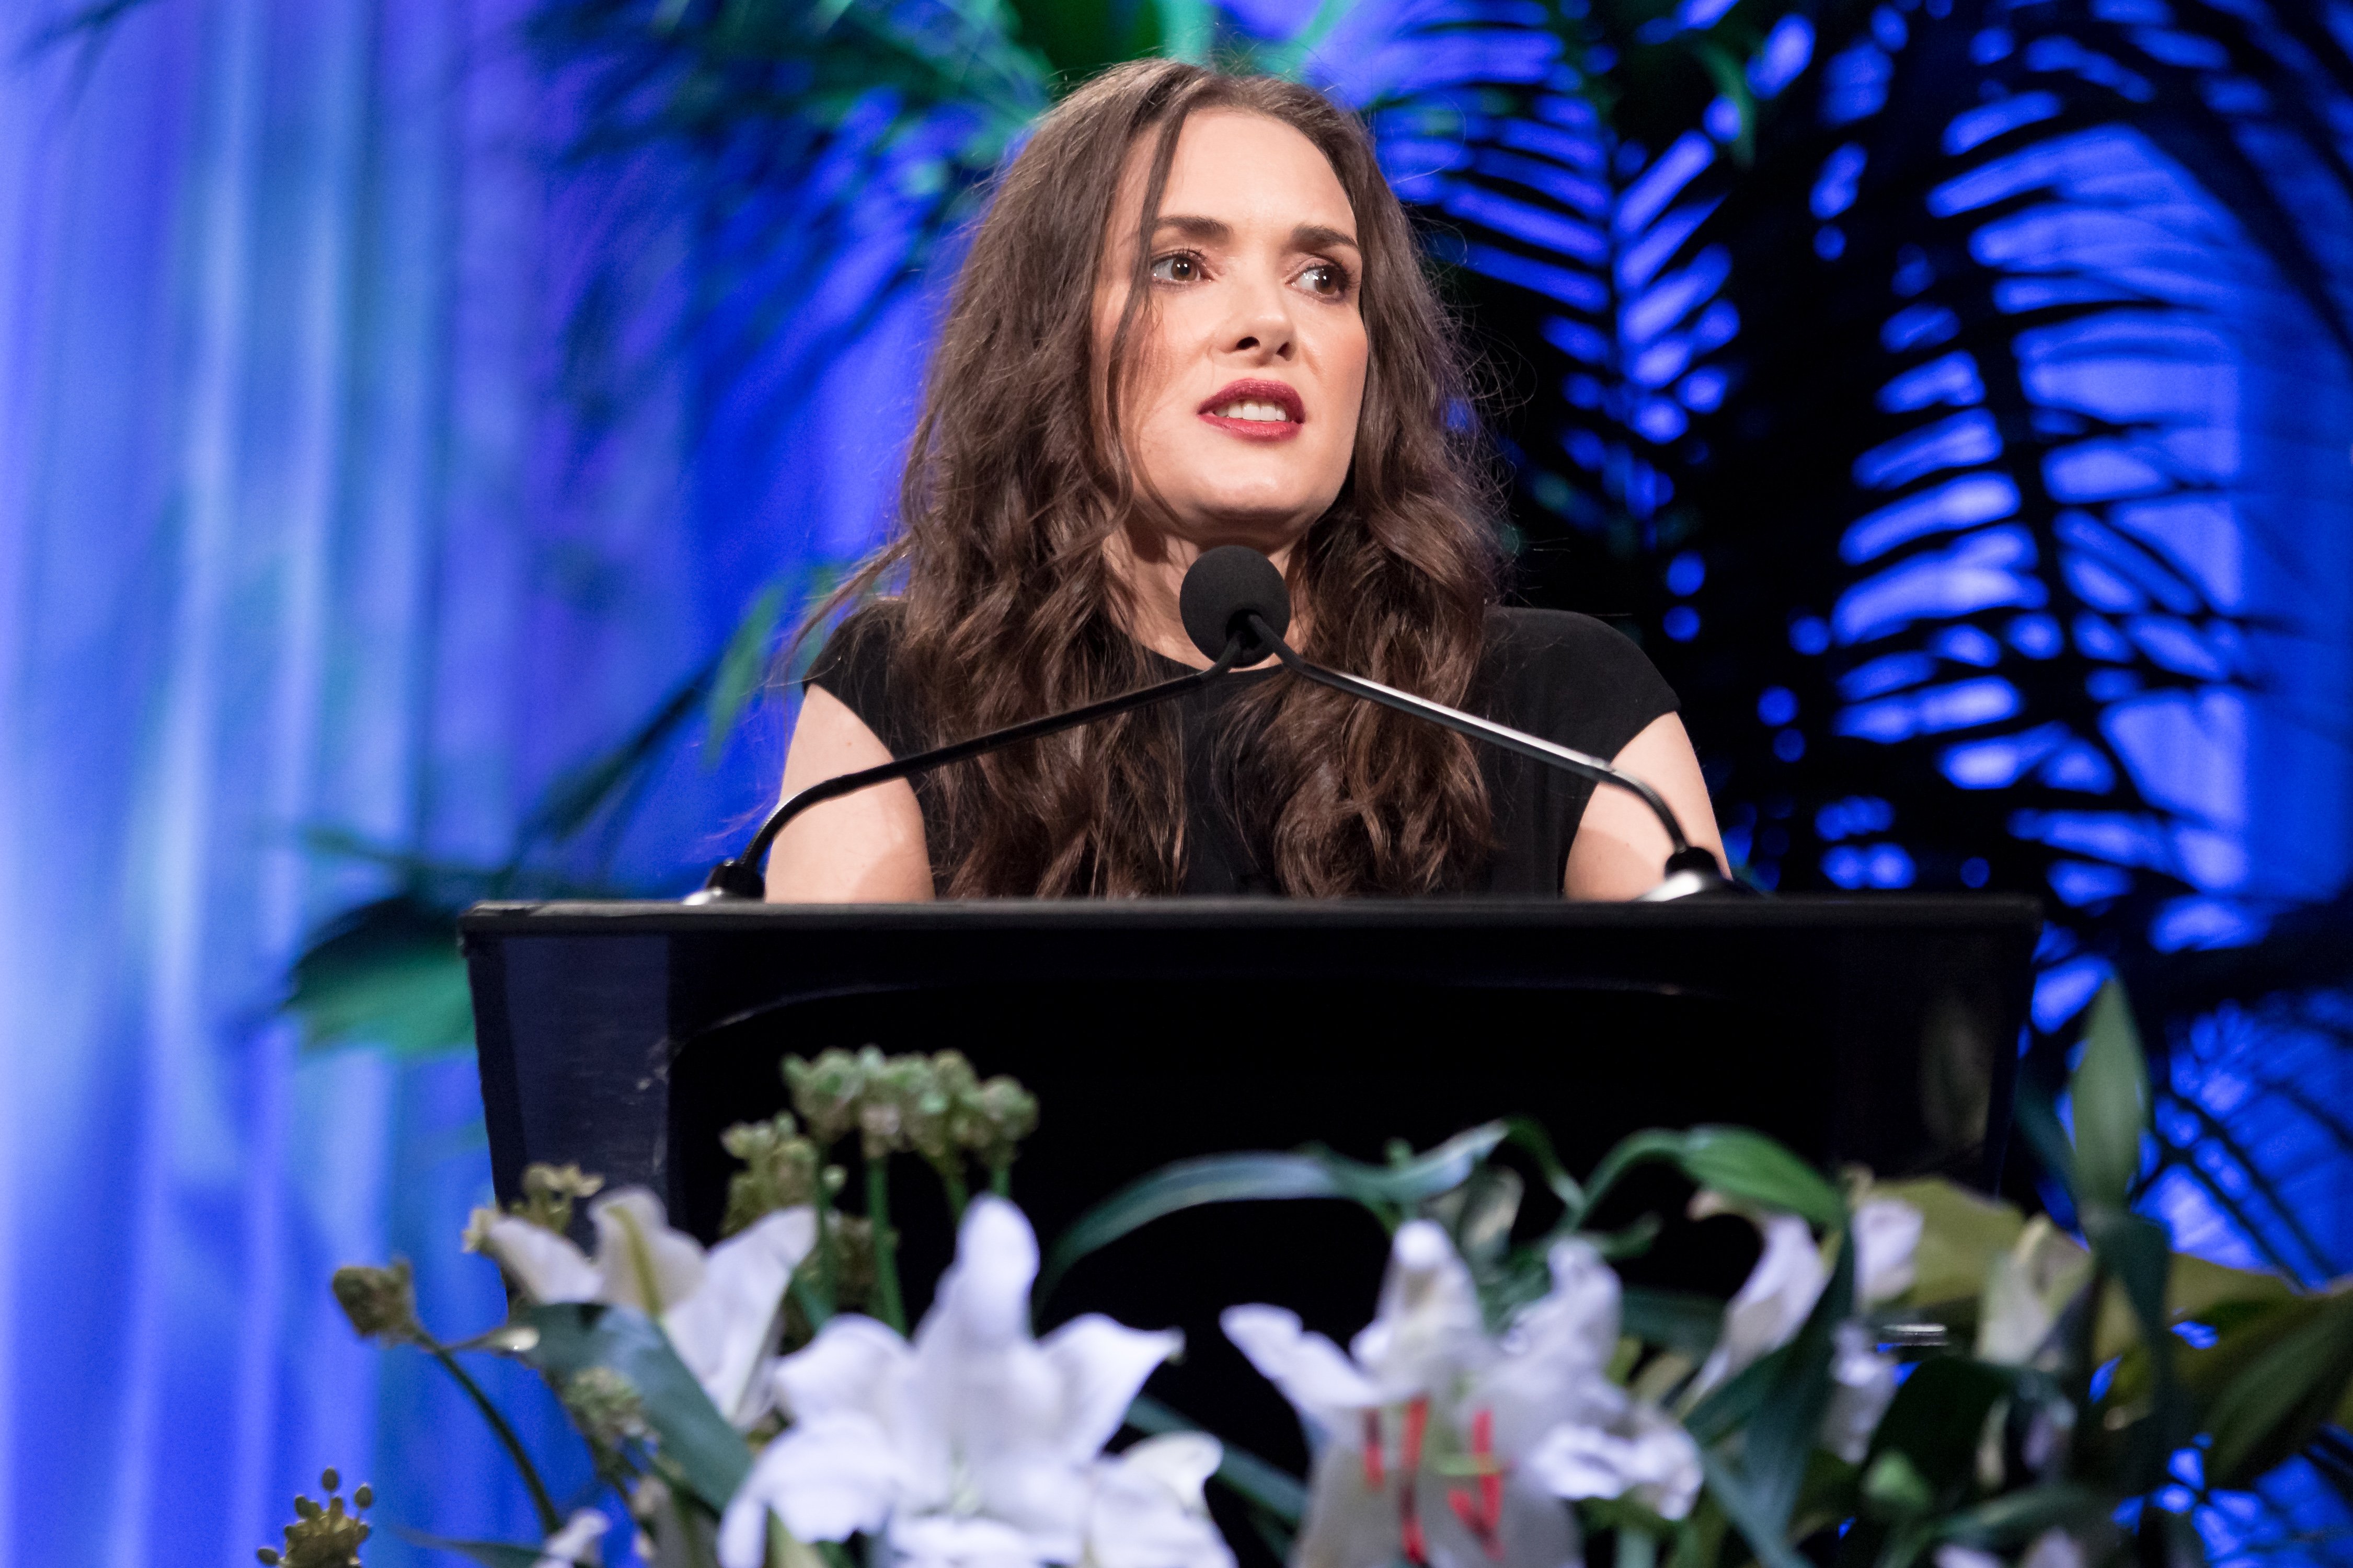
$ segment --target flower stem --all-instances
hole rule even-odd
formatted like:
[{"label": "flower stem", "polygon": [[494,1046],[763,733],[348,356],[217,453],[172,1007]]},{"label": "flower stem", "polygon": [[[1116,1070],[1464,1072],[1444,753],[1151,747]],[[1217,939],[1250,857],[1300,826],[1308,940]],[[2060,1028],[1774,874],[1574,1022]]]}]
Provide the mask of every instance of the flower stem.
[{"label": "flower stem", "polygon": [[545,1535],[554,1535],[563,1528],[564,1521],[516,1433],[480,1387],[445,1346],[427,1336],[420,1342],[468,1394],[512,1459],[529,1492]]},{"label": "flower stem", "polygon": [[969,1195],[960,1159],[953,1151],[947,1159],[934,1163],[934,1168],[941,1179],[949,1208],[952,1226],[960,1226]]},{"label": "flower stem", "polygon": [[833,1312],[838,1300],[839,1257],[839,1224],[821,1165],[815,1186],[813,1203],[816,1213],[818,1234],[815,1274],[804,1291],[805,1310],[813,1300],[818,1310],[810,1313],[812,1329],[821,1327]]},{"label": "flower stem", "polygon": [[990,1189],[997,1196],[1010,1199],[1010,1176],[1011,1158],[1009,1154],[991,1163]]},{"label": "flower stem", "polygon": [[1630,1525],[1620,1525],[1617,1532],[1616,1568],[1655,1568],[1657,1561],[1657,1540],[1648,1532]]},{"label": "flower stem", "polygon": [[895,1253],[896,1237],[889,1220],[888,1155],[878,1155],[865,1160],[867,1215],[871,1228],[875,1279],[874,1303],[877,1317],[903,1336],[907,1330],[902,1300]]}]

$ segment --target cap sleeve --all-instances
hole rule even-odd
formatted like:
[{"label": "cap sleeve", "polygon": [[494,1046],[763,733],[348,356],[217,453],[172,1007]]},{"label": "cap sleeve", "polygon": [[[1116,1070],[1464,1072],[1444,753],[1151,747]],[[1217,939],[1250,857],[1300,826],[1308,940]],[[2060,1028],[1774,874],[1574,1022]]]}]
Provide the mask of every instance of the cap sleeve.
[{"label": "cap sleeve", "polygon": [[1658,718],[1680,710],[1676,694],[1632,639],[1594,617],[1570,612],[1503,609],[1492,612],[1488,664],[1492,681],[1491,711],[1502,721],[1606,761],[1612,758]]},{"label": "cap sleeve", "polygon": [[893,668],[897,632],[897,604],[884,599],[860,606],[832,630],[801,683],[828,692],[857,716],[896,758],[922,749],[913,733],[914,718],[906,701],[895,700]]}]

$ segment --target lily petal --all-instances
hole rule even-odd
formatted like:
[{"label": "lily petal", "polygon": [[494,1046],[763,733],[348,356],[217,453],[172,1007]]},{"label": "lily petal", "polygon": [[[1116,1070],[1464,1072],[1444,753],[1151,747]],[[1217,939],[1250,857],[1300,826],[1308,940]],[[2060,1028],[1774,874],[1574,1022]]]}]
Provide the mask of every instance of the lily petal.
[{"label": "lily petal", "polygon": [[766,1544],[766,1516],[773,1511],[793,1535],[805,1542],[846,1540],[852,1533],[878,1531],[890,1516],[900,1471],[884,1427],[867,1416],[840,1415],[796,1425],[768,1445],[723,1512],[719,1535],[719,1556],[723,1568],[762,1568]]},{"label": "lily petal", "polygon": [[1569,1499],[1631,1497],[1670,1521],[1686,1516],[1695,1501],[1704,1477],[1697,1445],[1680,1426],[1653,1406],[1636,1405],[1614,1429],[1567,1424],[1556,1429],[1526,1458],[1529,1478],[1554,1496]]},{"label": "lily petal", "polygon": [[1312,1468],[1307,1511],[1293,1553],[1292,1568],[1388,1568],[1401,1561],[1398,1480],[1392,1470],[1380,1487],[1370,1486],[1358,1446],[1346,1445],[1335,1439],[1324,1444]]},{"label": "lily petal", "polygon": [[576,1568],[577,1564],[601,1563],[598,1543],[609,1528],[609,1521],[602,1512],[593,1510],[576,1510],[564,1526],[545,1539],[534,1568]]},{"label": "lily petal", "polygon": [[1062,1382],[1063,1421],[1059,1441],[1066,1458],[1080,1464],[1092,1459],[1118,1431],[1137,1393],[1154,1370],[1183,1349],[1183,1335],[1176,1331],[1147,1331],[1130,1329],[1099,1314],[1086,1314],[1060,1327],[1041,1342],[1040,1349]]},{"label": "lily petal", "polygon": [[1437,1388],[1453,1373],[1478,1364],[1488,1346],[1474,1282],[1443,1228],[1430,1220],[1414,1220],[1398,1228],[1374,1321],[1356,1337],[1349,1347],[1356,1364],[1374,1379],[1389,1401],[1407,1399]]},{"label": "lily petal", "polygon": [[692,1238],[669,1226],[661,1201],[642,1186],[622,1189],[597,1199],[590,1210],[598,1233],[597,1266],[603,1281],[597,1298],[609,1303],[627,1305],[657,1318],[694,1294],[702,1282],[706,1262],[702,1248]]},{"label": "lily petal", "polygon": [[1177,1433],[1147,1439],[1096,1467],[1088,1521],[1085,1560],[1091,1568],[1233,1568],[1234,1557],[1208,1518],[1202,1486],[1221,1462],[1222,1451],[1216,1440],[1199,1433]]},{"label": "lily petal", "polygon": [[1915,1279],[1915,1253],[1924,1230],[1924,1216],[1918,1207],[1896,1198],[1878,1198],[1867,1201],[1855,1211],[1852,1226],[1856,1247],[1856,1294],[1859,1303],[1869,1305],[1895,1299],[1910,1289]]},{"label": "lily petal", "polygon": [[1823,1446],[1849,1463],[1859,1463],[1866,1455],[1872,1436],[1896,1391],[1896,1364],[1893,1358],[1878,1352],[1872,1335],[1861,1323],[1850,1321],[1836,1326],[1831,1363],[1832,1384],[1830,1402],[1824,1413],[1821,1436]]},{"label": "lily petal", "polygon": [[1029,1535],[1004,1521],[984,1516],[934,1514],[894,1521],[888,1539],[901,1568],[1039,1568],[1044,1561]]},{"label": "lily petal", "polygon": [[1695,1394],[1712,1389],[1796,1336],[1828,1282],[1829,1275],[1807,1223],[1798,1216],[1775,1213],[1759,1223],[1765,1247],[1748,1279],[1725,1308],[1723,1333],[1694,1384]]},{"label": "lily petal", "polygon": [[843,1314],[830,1319],[810,1344],[778,1363],[771,1377],[780,1404],[796,1423],[807,1424],[843,1415],[859,1415],[887,1422],[900,1384],[911,1370],[913,1356],[905,1342],[886,1325],[864,1316]]},{"label": "lily petal", "polygon": [[1466,1403],[1493,1410],[1497,1451],[1512,1455],[1527,1449],[1564,1420],[1605,1425],[1624,1408],[1624,1394],[1606,1375],[1605,1368],[1619,1342],[1622,1296],[1618,1277],[1590,1244],[1571,1239],[1554,1246],[1547,1258],[1554,1285],[1546,1296],[1523,1309],[1501,1341],[1502,1358],[1482,1373]]},{"label": "lily petal", "polygon": [[1034,1231],[1019,1210],[1004,1199],[986,1194],[968,1205],[958,1233],[955,1259],[940,1279],[934,1306],[919,1330],[918,1340],[952,1331],[972,1349],[1007,1345],[1029,1339],[1029,1289],[1039,1268],[1039,1254]]},{"label": "lily petal", "polygon": [[1325,1335],[1305,1333],[1297,1314],[1266,1304],[1229,1308],[1219,1319],[1225,1333],[1260,1373],[1274,1384],[1306,1419],[1328,1437],[1354,1446],[1359,1439],[1354,1423],[1344,1416],[1382,1405],[1382,1394]]},{"label": "lily petal", "polygon": [[602,1280],[593,1262],[567,1238],[526,1220],[508,1215],[490,1223],[482,1244],[512,1281],[537,1304],[596,1300]]},{"label": "lily petal", "polygon": [[816,1237],[815,1213],[806,1205],[773,1213],[713,1249],[707,1258],[702,1286],[664,1315],[661,1322],[675,1349],[722,1414],[740,1426],[757,1421],[767,1400],[754,1391],[754,1373],[770,1338],[781,1302],[794,1271],[813,1248]]}]

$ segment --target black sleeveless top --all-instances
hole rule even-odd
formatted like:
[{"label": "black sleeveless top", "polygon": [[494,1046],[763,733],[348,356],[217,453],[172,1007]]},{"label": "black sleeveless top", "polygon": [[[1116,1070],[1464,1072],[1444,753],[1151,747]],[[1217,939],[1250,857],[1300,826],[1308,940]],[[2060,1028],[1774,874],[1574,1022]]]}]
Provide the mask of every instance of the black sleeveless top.
[{"label": "black sleeveless top", "polygon": [[[1573,613],[1500,607],[1489,609],[1479,677],[1466,707],[1483,716],[1607,761],[1651,723],[1679,707],[1675,694],[1632,641],[1598,620]],[[1176,700],[1186,771],[1187,896],[1275,893],[1264,825],[1238,822],[1215,778],[1216,741],[1230,704],[1257,682],[1285,678],[1279,668],[1240,673]],[[1559,895],[1567,857],[1593,784],[1499,748],[1473,742],[1493,811],[1494,856],[1468,890],[1491,896]],[[891,654],[896,606],[887,599],[864,606],[846,619],[825,644],[806,679],[848,706],[895,757],[923,749],[911,704],[894,695]],[[917,791],[934,849],[943,841],[936,800],[918,779]],[[1147,655],[1159,679],[1184,674],[1186,668],[1155,653]]]}]

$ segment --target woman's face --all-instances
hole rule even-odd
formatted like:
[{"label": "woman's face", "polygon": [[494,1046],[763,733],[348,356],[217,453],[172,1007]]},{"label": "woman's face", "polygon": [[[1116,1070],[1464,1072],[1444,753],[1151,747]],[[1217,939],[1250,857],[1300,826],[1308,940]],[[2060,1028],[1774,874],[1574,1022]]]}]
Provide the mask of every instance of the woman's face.
[{"label": "woman's face", "polygon": [[[1123,395],[1123,438],[1145,495],[1157,495],[1175,537],[1196,549],[1240,542],[1277,556],[1296,542],[1339,494],[1352,460],[1368,354],[1358,295],[1363,266],[1352,206],[1324,154],[1290,125],[1248,111],[1216,110],[1192,114],[1180,132],[1150,248],[1151,310],[1137,322],[1131,351],[1137,374]],[[1154,138],[1146,135],[1131,153],[1114,205],[1094,310],[1098,363],[1103,362],[1126,300]]]}]

